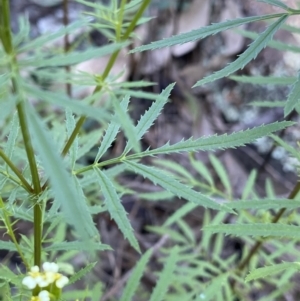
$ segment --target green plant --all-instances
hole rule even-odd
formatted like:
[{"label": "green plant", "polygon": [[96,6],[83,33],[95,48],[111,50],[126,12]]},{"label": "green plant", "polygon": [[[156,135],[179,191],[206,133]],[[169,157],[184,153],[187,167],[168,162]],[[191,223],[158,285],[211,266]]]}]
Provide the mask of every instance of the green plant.
[{"label": "green plant", "polygon": [[[65,262],[78,251],[87,251],[93,259],[96,251],[110,250],[110,246],[103,244],[93,221],[93,215],[104,212],[108,212],[132,247],[140,253],[140,247],[121,201],[122,195],[136,193],[117,183],[116,176],[126,170],[140,175],[168,191],[167,197],[173,195],[188,201],[170,217],[162,227],[151,228],[152,231],[168,235],[172,244],[160,251],[168,255],[162,258],[164,265],[152,294],[140,291],[139,283],[153,250],[147,251],[140,259],[119,299],[125,301],[132,300],[134,295],[142,294],[146,300],[154,301],[167,300],[229,300],[249,294],[251,283],[244,284],[244,271],[247,266],[254,270],[247,276],[246,281],[268,276],[283,271],[280,281],[286,286],[275,290],[268,300],[282,295],[289,288],[288,281],[298,267],[298,262],[278,263],[278,259],[287,250],[276,239],[272,241],[277,253],[269,256],[260,248],[266,239],[261,237],[284,237],[290,250],[297,254],[292,242],[299,237],[297,217],[282,217],[286,210],[296,210],[300,205],[296,199],[300,186],[296,184],[288,199],[277,199],[268,185],[269,198],[260,199],[254,189],[256,172],[251,173],[243,194],[243,199],[233,201],[232,190],[224,167],[214,155],[209,158],[224,187],[225,193],[216,187],[208,169],[193,157],[194,152],[220,150],[242,146],[257,139],[293,125],[292,121],[282,121],[226,135],[186,139],[172,145],[168,143],[156,149],[142,150],[141,139],[155,121],[166,103],[175,84],[170,85],[153,99],[153,103],[135,125],[127,112],[131,96],[140,93],[129,88],[151,85],[147,82],[119,83],[109,75],[121,49],[129,45],[134,28],[138,23],[148,21],[141,18],[150,1],[111,1],[110,5],[95,4],[82,0],[76,0],[94,9],[95,22],[91,24],[89,19],[83,19],[68,26],[56,33],[30,40],[28,22],[21,20],[20,32],[13,36],[10,27],[9,0],[0,0],[0,38],[2,43],[0,66],[2,73],[0,77],[0,113],[3,121],[0,144],[1,170],[1,196],[0,201],[2,225],[11,241],[0,241],[0,248],[18,253],[24,266],[14,273],[5,265],[0,266],[1,294],[5,300],[47,300],[47,294],[54,300],[70,300],[89,298],[96,301],[101,298],[103,291],[102,283],[90,283],[85,291],[61,292],[62,284],[56,283],[57,279],[63,279],[63,285],[68,281],[58,271],[58,267],[50,261]],[[264,0],[269,4],[279,6],[284,12],[276,14],[227,21],[136,48],[130,52],[145,51],[201,39],[227,29],[251,22],[275,20],[248,48],[238,59],[221,70],[197,82],[196,87],[232,74],[246,65],[271,41],[274,34],[290,16],[299,15],[300,11],[290,8],[279,0]],[[43,51],[44,43],[62,37],[76,29],[88,25],[98,28],[111,40],[110,44],[99,48],[78,52],[68,46],[63,53]],[[50,80],[54,79],[63,84],[75,86],[82,85],[95,86],[94,93],[80,101],[72,99],[69,87],[66,91],[49,91],[35,85],[24,74],[33,67],[38,68],[35,72]],[[221,252],[225,239],[220,233],[261,238],[256,242],[251,237],[247,241],[254,244],[253,248],[243,254],[241,259],[233,255],[223,260]],[[190,163],[203,179],[198,180],[185,169],[172,162],[161,161],[153,162],[169,170],[164,172],[154,166],[148,166],[140,162],[143,158],[185,152],[190,153]],[[48,67],[66,67],[107,54],[111,56],[103,73],[98,75],[74,74],[67,68],[53,73]],[[200,206],[207,208],[204,212],[203,235],[200,240],[184,220],[184,215]],[[127,142],[121,156],[103,161],[103,156],[115,140],[120,129],[124,132]],[[285,116],[298,107],[299,79],[295,79],[292,90],[284,107]],[[34,231],[32,237],[17,238],[15,224],[19,219],[33,223]],[[94,130],[89,133],[80,132],[87,119],[93,119],[99,122],[104,130]],[[83,269],[73,274],[69,280],[70,285],[90,272],[95,264],[89,262]],[[80,159],[95,146],[99,148],[91,165]],[[232,214],[237,220],[236,224],[222,224],[228,214]],[[266,214],[266,210],[281,208],[272,219]],[[277,137],[272,137],[298,158],[297,152],[293,151]],[[270,266],[258,269],[258,255]],[[109,96],[104,106],[99,106],[99,100],[105,94]],[[62,270],[73,273],[71,265],[62,265]],[[226,202],[218,202],[214,196],[221,196]],[[53,111],[53,105],[61,107],[61,112]],[[275,278],[268,281],[271,287],[277,282]],[[247,209],[258,210],[258,217]],[[31,99],[39,100],[38,104],[32,105]],[[209,209],[217,211],[214,217]]]}]

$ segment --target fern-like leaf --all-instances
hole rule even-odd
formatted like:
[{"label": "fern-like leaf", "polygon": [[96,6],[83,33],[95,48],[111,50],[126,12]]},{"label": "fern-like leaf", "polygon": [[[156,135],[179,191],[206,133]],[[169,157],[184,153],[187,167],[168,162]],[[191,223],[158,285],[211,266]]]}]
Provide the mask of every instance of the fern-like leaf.
[{"label": "fern-like leaf", "polygon": [[[268,47],[283,51],[289,51],[297,53],[300,53],[300,47],[295,45],[282,42],[278,40],[270,40],[267,45]],[[261,34],[253,31],[238,29],[236,29],[236,32],[241,35],[245,37],[253,40],[257,39],[260,35]],[[284,26],[285,25],[281,26],[284,27]]]},{"label": "fern-like leaf", "polygon": [[21,278],[17,276],[19,275],[14,274],[14,273],[8,266],[1,264],[0,267],[0,278],[1,280],[5,280],[17,286],[19,286],[21,282],[20,279]]},{"label": "fern-like leaf", "polygon": [[155,120],[156,120],[162,109],[167,102],[171,92],[175,85],[175,83],[171,84],[165,89],[162,92],[157,98],[155,102],[154,101],[148,111],[141,117],[136,127],[136,129],[137,135],[139,139],[143,137],[143,136],[152,125]]},{"label": "fern-like leaf", "polygon": [[227,207],[219,204],[214,201],[213,200],[190,188],[181,183],[167,175],[160,170],[155,168],[146,166],[135,162],[129,161],[123,161],[127,164],[128,168],[150,180],[155,184],[157,184],[181,198],[181,197],[191,202],[204,207],[219,210],[221,210],[233,213],[233,211]]},{"label": "fern-like leaf", "polygon": [[[165,90],[163,90],[161,94],[157,96],[155,101],[154,101],[149,109],[140,119],[136,127],[136,134],[138,139],[141,139],[143,136],[152,125],[155,120],[156,120],[162,109],[168,100],[170,94],[175,84],[176,83],[173,83],[168,86]],[[128,153],[130,150],[130,146],[128,143],[123,153]]]},{"label": "fern-like leaf", "polygon": [[296,77],[286,77],[266,76],[247,76],[244,75],[240,76],[230,76],[229,78],[235,81],[243,83],[255,84],[264,85],[287,85],[294,84],[297,79]]},{"label": "fern-like leaf", "polygon": [[[87,105],[81,101],[75,100],[68,97],[60,93],[42,90],[39,89],[31,85],[25,84],[27,83],[22,83],[25,91],[30,95],[42,100],[58,106],[68,108],[79,115],[85,115],[95,119],[102,123],[105,121],[110,121],[112,120],[111,116],[105,109],[101,108],[94,107]],[[93,99],[98,96],[92,95]]]},{"label": "fern-like leaf", "polygon": [[[125,110],[122,108],[120,104],[118,98],[117,100],[115,96],[112,96],[112,100],[116,115],[121,125],[125,135],[128,140],[128,144],[126,145],[130,145],[138,154],[141,150],[141,147],[140,142],[136,134],[136,132],[135,127],[132,120]],[[124,97],[129,99],[129,94]]]},{"label": "fern-like leaf", "polygon": [[18,50],[19,53],[24,53],[28,52],[32,50],[40,49],[40,47],[44,47],[45,44],[50,42],[56,39],[64,36],[65,34],[70,33],[75,30],[81,28],[88,25],[91,21],[91,18],[84,18],[72,23],[65,27],[65,26],[56,32],[55,33],[47,34],[40,36],[35,39],[29,41],[23,45],[20,46]]},{"label": "fern-like leaf", "polygon": [[79,280],[88,273],[95,267],[96,263],[96,262],[88,264],[86,267],[85,267],[79,271],[71,277],[70,276],[69,283],[70,284],[72,284]]},{"label": "fern-like leaf", "polygon": [[226,206],[230,207],[231,209],[238,210],[248,210],[246,209],[263,210],[278,209],[285,208],[291,210],[295,209],[300,208],[300,201],[293,200],[287,199],[273,199],[267,198],[269,199],[249,200],[236,200],[229,203],[226,203]]},{"label": "fern-like leaf", "polygon": [[216,158],[217,157],[213,155],[211,153],[209,157],[212,165],[217,174],[226,190],[229,196],[231,196],[232,192],[232,190],[230,182],[228,177],[227,172],[224,167],[220,160]]},{"label": "fern-like leaf", "polygon": [[100,251],[107,250],[112,250],[112,248],[108,245],[100,243],[89,243],[87,246],[84,242],[74,241],[72,242],[56,242],[49,246],[44,248],[45,251],[59,251],[64,250],[62,251],[79,250],[83,251],[96,250]]},{"label": "fern-like leaf", "polygon": [[300,104],[300,99],[299,95],[300,91],[300,73],[299,71],[297,80],[294,84],[290,93],[288,97],[288,99],[284,108],[284,112],[285,118],[290,112],[291,114],[292,110]]},{"label": "fern-like leaf", "polygon": [[225,284],[228,277],[229,276],[228,273],[227,273],[214,277],[214,278],[211,282],[203,291],[200,295],[197,301],[204,300],[206,301],[221,300],[217,298],[217,296],[222,290],[223,285]]},{"label": "fern-like leaf", "polygon": [[279,137],[275,135],[270,135],[270,136],[278,145],[282,146],[285,150],[291,154],[291,156],[297,158],[300,163],[300,154],[298,150],[299,149],[296,149]]},{"label": "fern-like leaf", "polygon": [[[95,162],[98,162],[100,159],[105,153],[114,141],[118,133],[120,128],[120,124],[116,121],[112,121],[109,125],[102,140],[96,156],[95,158]],[[120,105],[123,110],[127,110],[130,98],[128,97],[124,97]],[[116,119],[116,114],[115,117]]]},{"label": "fern-like leaf", "polygon": [[8,137],[5,148],[5,152],[9,159],[11,159],[13,154],[14,148],[18,134],[19,130],[19,123],[17,114],[15,113],[13,116],[13,117],[12,121],[10,125],[10,129]]},{"label": "fern-like leaf", "polygon": [[110,179],[99,169],[95,169],[95,173],[98,179],[100,184],[101,190],[105,198],[105,202],[112,219],[114,219],[125,238],[127,238],[133,248],[134,247],[139,253],[140,251],[139,245],[134,235],[133,230],[129,221],[127,217],[127,213],[121,203],[121,201]]},{"label": "fern-like leaf", "polygon": [[175,270],[178,259],[178,247],[174,247],[170,252],[163,270],[160,275],[155,287],[151,295],[150,300],[151,301],[160,301],[165,300],[165,296],[174,278],[173,274]]},{"label": "fern-like leaf", "polygon": [[279,7],[285,10],[289,10],[290,9],[287,5],[282,2],[278,0],[257,0],[258,2],[262,2],[275,6]]},{"label": "fern-like leaf", "polygon": [[174,45],[183,44],[193,41],[202,39],[208,36],[217,34],[219,32],[227,30],[231,28],[240,26],[240,25],[249,23],[259,21],[267,20],[275,18],[282,17],[283,14],[271,14],[273,15],[268,15],[249,17],[226,21],[221,23],[214,24],[195,30],[185,33],[177,35],[157,41],[147,45],[140,46],[136,48],[131,51],[131,53],[157,49],[165,47],[169,47]]},{"label": "fern-like leaf", "polygon": [[247,181],[243,190],[241,199],[244,200],[246,200],[252,192],[256,191],[255,190],[254,188],[257,176],[257,171],[253,169],[248,177]]},{"label": "fern-like leaf", "polygon": [[43,67],[47,67],[68,66],[78,64],[84,62],[93,58],[100,57],[110,54],[118,50],[127,46],[129,42],[124,42],[126,43],[110,44],[100,47],[95,48],[91,48],[83,52],[72,51],[72,52],[64,54],[57,54],[50,58],[44,56],[40,57],[39,56],[35,56],[31,58],[26,58],[18,62],[22,66],[28,66],[33,67],[33,66],[41,68]]},{"label": "fern-like leaf", "polygon": [[259,268],[252,271],[246,276],[245,281],[246,282],[247,282],[261,278],[265,278],[274,274],[276,274],[284,271],[288,269],[298,270],[299,272],[300,268],[300,263],[298,262],[291,262],[287,263],[283,263],[265,267]]},{"label": "fern-like leaf", "polygon": [[6,74],[1,74],[0,77],[0,88],[3,88],[1,87],[6,86],[8,81],[10,77],[10,74],[8,73],[4,73]]},{"label": "fern-like leaf", "polygon": [[279,224],[265,224],[261,223],[259,224],[236,224],[234,225],[230,224],[212,225],[206,226],[202,229],[210,233],[223,233],[227,235],[241,236],[264,237],[278,237],[285,238],[300,239],[300,228],[299,226]]},{"label": "fern-like leaf", "polygon": [[257,55],[266,47],[268,43],[272,38],[275,33],[281,26],[286,20],[288,16],[287,14],[283,14],[277,21],[272,24],[260,35],[258,37],[247,49],[247,50],[242,53],[235,61],[231,63],[221,70],[214,73],[197,82],[193,87],[195,87],[220,79],[229,75],[239,70],[244,68],[247,63],[256,58]]},{"label": "fern-like leaf", "polygon": [[16,247],[15,247],[14,243],[13,243],[9,241],[4,241],[0,240],[0,250],[4,250],[13,251],[11,252],[17,251]]},{"label": "fern-like leaf", "polygon": [[177,221],[193,210],[197,207],[197,205],[193,203],[188,203],[182,206],[171,215],[165,222],[163,226],[169,226]]},{"label": "fern-like leaf", "polygon": [[149,249],[142,257],[137,264],[128,281],[124,290],[121,298],[120,301],[131,301],[134,295],[140,284],[140,281],[143,274],[145,270],[147,264],[152,254],[152,249]]},{"label": "fern-like leaf", "polygon": [[163,146],[153,150],[148,150],[142,153],[138,154],[131,155],[126,158],[131,159],[138,159],[147,156],[152,156],[162,154],[179,153],[184,152],[207,151],[211,151],[219,149],[235,148],[252,142],[259,138],[269,135],[273,132],[278,131],[294,124],[294,122],[287,121],[283,121],[257,127],[243,131],[233,133],[229,135],[226,134],[219,136],[216,135],[207,137],[202,137],[196,140],[194,140],[191,138],[187,140],[183,140],[175,144],[171,145],[168,143]]}]

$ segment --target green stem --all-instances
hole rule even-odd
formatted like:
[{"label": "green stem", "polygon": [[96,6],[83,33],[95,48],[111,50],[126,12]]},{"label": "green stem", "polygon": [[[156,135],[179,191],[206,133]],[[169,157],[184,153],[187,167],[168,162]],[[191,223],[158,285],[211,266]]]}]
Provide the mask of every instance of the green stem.
[{"label": "green stem", "polygon": [[25,178],[24,178],[22,174],[9,158],[10,157],[7,157],[5,153],[4,153],[2,149],[0,149],[0,157],[2,157],[2,158],[10,168],[16,175],[20,180],[23,186],[28,192],[32,192],[32,188]]},{"label": "green stem", "polygon": [[150,4],[151,0],[144,0],[139,9],[135,15],[129,26],[126,31],[123,37],[124,41],[125,40],[128,38],[135,28],[137,24],[137,23],[142,16],[144,12],[148,6]]},{"label": "green stem", "polygon": [[[19,73],[15,51],[14,51],[10,29],[10,15],[9,0],[2,0],[1,24],[2,34],[1,38],[5,48],[6,53],[11,56],[11,60],[10,67],[12,71],[12,81],[13,93],[19,96],[20,98],[21,94],[16,76],[20,74]],[[39,178],[33,149],[27,123],[25,109],[25,105],[23,99],[19,99],[17,105],[17,109],[21,130],[28,159],[31,172],[34,189],[35,194],[39,194],[41,191],[40,186],[40,182]]]},{"label": "green stem", "polygon": [[[17,105],[17,111],[23,139],[31,173],[34,191],[33,191],[36,197],[37,198],[41,191],[40,181],[37,166],[28,126],[26,112],[25,103],[17,79],[20,73],[19,73],[15,50],[14,50],[12,41],[10,23],[10,15],[9,0],[1,0],[1,12],[0,10],[1,17],[0,21],[1,31],[1,37],[4,48],[6,52],[11,58],[10,66],[12,74],[12,92],[19,97]],[[34,250],[35,248],[34,257],[34,265],[41,266],[41,250],[42,238],[41,234],[42,230],[42,226],[41,222],[42,216],[40,206],[37,201],[34,207]]]},{"label": "green stem", "polygon": [[[38,173],[37,165],[29,131],[25,110],[25,104],[23,100],[19,100],[21,101],[17,105],[17,110],[19,118],[20,125],[23,138],[25,149],[27,156],[31,173],[35,196],[38,198],[38,195],[42,192],[41,188],[40,181]],[[42,214],[40,205],[37,201],[34,206],[34,265],[41,267],[41,258],[42,236]],[[13,87],[18,88],[14,79],[13,80]],[[15,90],[18,91],[18,89]]]},{"label": "green stem", "polygon": [[99,163],[95,163],[91,165],[87,166],[84,167],[74,172],[75,175],[77,175],[88,171],[93,169],[94,168],[98,168],[109,165],[114,164],[116,164],[122,162],[125,158],[126,157],[122,156],[120,157],[119,157],[104,161]]},{"label": "green stem", "polygon": [[10,54],[13,52],[13,48],[11,40],[10,25],[10,15],[9,0],[1,0],[0,7],[0,37],[2,41],[3,46],[6,53]]},{"label": "green stem", "polygon": [[[150,4],[151,0],[145,0],[140,7],[127,29],[123,37],[122,36],[122,40],[126,40],[130,35],[134,29],[138,21],[143,14],[149,4]],[[77,122],[77,123],[62,152],[63,156],[66,155],[74,141],[79,132],[80,129],[86,119],[86,116],[81,116]],[[102,75],[102,81],[104,81],[109,74],[117,58],[120,51],[119,49],[112,54],[108,63]],[[102,89],[102,86],[98,85],[95,89],[93,93],[94,94],[98,92]]]},{"label": "green stem", "polygon": [[81,128],[86,118],[85,116],[81,116],[77,122],[75,127],[66,144],[62,152],[62,155],[63,157],[66,156],[66,155],[75,139]]},{"label": "green stem", "polygon": [[41,192],[40,181],[38,173],[37,165],[33,148],[26,118],[25,107],[25,103],[21,100],[17,105],[17,109],[20,125],[24,143],[25,149],[27,156],[31,172],[33,185],[34,187],[34,192],[37,196]]},{"label": "green stem", "polygon": [[34,206],[34,265],[41,266],[41,262],[42,244],[42,230],[43,226],[42,221],[42,208],[37,199],[36,202]]},{"label": "green stem", "polygon": [[127,0],[121,0],[120,8],[120,12],[118,17],[119,17],[117,26],[116,27],[116,41],[119,42],[120,42],[121,38],[121,33],[123,21],[125,5],[126,5]]},{"label": "green stem", "polygon": [[0,196],[0,208],[2,211],[4,219],[4,222],[7,229],[7,232],[11,238],[23,262],[23,263],[28,271],[30,268],[30,267],[25,257],[17,240],[15,236],[14,231],[12,227],[10,219],[6,209],[2,198]]}]

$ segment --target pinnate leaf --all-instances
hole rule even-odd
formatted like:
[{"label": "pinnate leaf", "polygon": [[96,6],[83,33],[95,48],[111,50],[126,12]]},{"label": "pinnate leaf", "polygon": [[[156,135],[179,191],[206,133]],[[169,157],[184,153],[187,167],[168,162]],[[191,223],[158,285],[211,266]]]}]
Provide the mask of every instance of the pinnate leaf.
[{"label": "pinnate leaf", "polygon": [[64,35],[82,27],[89,24],[91,20],[92,19],[88,18],[83,19],[83,18],[65,27],[62,27],[61,29],[54,33],[48,34],[46,34],[30,41],[19,47],[18,52],[20,53],[24,53],[29,51],[30,50],[35,50],[49,42],[61,37],[65,36]]},{"label": "pinnate leaf", "polygon": [[279,7],[283,9],[287,10],[290,8],[287,5],[282,2],[278,0],[258,0],[258,2],[262,2],[275,6]]},{"label": "pinnate leaf", "polygon": [[137,251],[140,252],[139,245],[134,235],[133,230],[127,216],[127,213],[121,203],[121,201],[110,179],[99,169],[94,169],[96,177],[98,178],[102,193],[105,199],[105,203],[110,214],[112,219],[114,219],[124,236]]},{"label": "pinnate leaf", "polygon": [[[120,128],[120,124],[119,123],[115,121],[111,121],[108,127],[102,140],[97,154],[95,158],[95,162],[98,162],[99,160],[105,153],[114,141],[118,133]],[[130,98],[128,97],[124,97],[120,105],[123,110],[127,110]],[[115,118],[117,117],[115,113]]]},{"label": "pinnate leaf", "polygon": [[165,295],[174,278],[174,273],[176,266],[177,262],[179,259],[178,253],[179,251],[177,246],[170,251],[170,252],[163,270],[160,275],[156,285],[151,295],[150,300],[151,301],[160,301],[165,300]]},{"label": "pinnate leaf", "polygon": [[226,203],[226,207],[227,206],[235,210],[245,210],[249,209],[258,210],[264,210],[277,209],[284,208],[292,210],[295,209],[300,208],[300,201],[293,200],[289,199],[276,199],[266,198],[268,199],[248,200],[236,200],[229,203]]},{"label": "pinnate leaf", "polygon": [[[141,147],[140,142],[136,134],[135,127],[132,120],[126,111],[121,106],[118,99],[117,99],[113,95],[112,100],[113,104],[116,115],[121,125],[125,135],[128,140],[128,145],[129,145],[134,148],[135,152],[139,152],[141,151]],[[128,98],[128,102],[129,100],[129,95],[126,95],[125,98]]]},{"label": "pinnate leaf", "polygon": [[217,135],[206,137],[202,137],[196,140],[194,140],[191,138],[187,140],[183,140],[175,144],[171,145],[168,143],[163,146],[153,150],[148,150],[140,154],[136,154],[128,156],[128,158],[133,159],[137,159],[146,156],[151,156],[160,154],[179,153],[183,152],[206,151],[211,151],[219,149],[235,148],[239,146],[243,146],[248,143],[250,143],[261,137],[269,135],[274,132],[278,131],[294,124],[294,122],[286,121],[277,122],[270,124],[257,127],[243,131],[233,133],[228,135],[226,134],[218,136]]},{"label": "pinnate leaf", "polygon": [[128,168],[132,170],[146,178],[150,180],[155,184],[157,184],[181,198],[181,197],[191,202],[204,207],[219,210],[225,211],[233,213],[233,211],[227,207],[219,204],[211,199],[192,189],[188,187],[166,174],[160,170],[155,168],[146,166],[135,162],[129,161],[123,161],[127,164]]},{"label": "pinnate leaf", "polygon": [[175,83],[171,84],[165,89],[162,92],[157,98],[155,102],[153,102],[151,106],[146,112],[140,119],[136,127],[136,129],[137,135],[139,139],[143,137],[143,136],[146,132],[152,125],[159,115],[162,109],[167,102],[171,92],[175,85]]},{"label": "pinnate leaf", "polygon": [[230,224],[212,225],[206,226],[202,229],[210,233],[223,233],[227,235],[241,236],[264,237],[278,237],[285,238],[300,239],[300,228],[299,226],[279,224],[265,224],[261,223],[259,224]]},{"label": "pinnate leaf", "polygon": [[229,75],[239,70],[244,68],[246,64],[250,62],[251,60],[255,59],[259,52],[264,49],[272,38],[275,33],[282,25],[286,20],[288,16],[287,14],[283,14],[279,19],[272,24],[261,34],[257,38],[236,60],[221,70],[214,73],[197,82],[193,87],[195,87],[220,79]]},{"label": "pinnate leaf", "polygon": [[49,58],[49,54],[46,53],[46,55],[41,57],[37,57],[35,56],[31,58],[26,58],[18,62],[24,66],[28,66],[33,67],[33,66],[41,68],[46,67],[68,66],[78,64],[86,61],[91,59],[101,57],[112,53],[122,48],[127,46],[128,43],[120,43],[118,44],[111,44],[100,47],[95,48],[91,48],[87,50],[82,52],[76,51],[68,52],[70,53],[57,54],[54,56]]},{"label": "pinnate leaf", "polygon": [[69,284],[75,283],[75,282],[79,280],[94,268],[96,264],[96,262],[88,264],[86,267],[85,267],[79,271],[69,279]]},{"label": "pinnate leaf", "polygon": [[103,108],[93,107],[84,103],[84,102],[69,98],[69,97],[60,93],[42,90],[24,83],[22,83],[25,90],[28,94],[55,105],[57,105],[60,107],[68,108],[79,115],[84,115],[93,118],[101,123],[105,121],[109,121],[112,119],[108,111]]},{"label": "pinnate leaf", "polygon": [[85,251],[94,250],[101,250],[99,251],[108,250],[112,250],[110,246],[105,244],[97,243],[89,243],[88,245],[83,242],[77,241],[74,241],[70,242],[56,242],[49,246],[44,248],[45,251],[57,251],[64,250],[62,251],[77,250]]},{"label": "pinnate leaf", "polygon": [[147,264],[152,254],[152,249],[149,249],[142,257],[137,264],[132,273],[129,280],[126,285],[121,298],[120,301],[131,301],[134,295],[140,284],[140,281],[143,274],[145,270]]},{"label": "pinnate leaf", "polygon": [[295,77],[286,77],[266,76],[247,76],[243,75],[241,76],[230,76],[229,78],[235,81],[243,83],[257,84],[262,85],[268,85],[266,84],[273,85],[289,85],[294,83],[298,79]]},{"label": "pinnate leaf", "polygon": [[283,263],[265,267],[259,268],[254,270],[249,273],[245,279],[245,282],[249,282],[249,281],[267,277],[284,271],[288,269],[294,269],[299,271],[300,269],[300,263],[298,262],[291,262],[287,263]]},{"label": "pinnate leaf", "polygon": [[300,91],[300,73],[299,71],[297,80],[294,84],[290,93],[288,97],[288,99],[284,108],[284,112],[285,118],[290,112],[291,114],[292,110],[300,104],[300,99],[299,95]]},{"label": "pinnate leaf", "polygon": [[225,30],[245,24],[252,22],[266,20],[280,17],[284,14],[274,14],[272,15],[267,15],[251,17],[242,18],[233,20],[229,20],[221,23],[214,24],[195,30],[190,31],[190,32],[177,35],[154,42],[150,44],[141,46],[134,49],[130,52],[138,52],[157,49],[165,47],[169,47],[175,45],[182,44],[193,41],[202,39],[208,36],[213,35]]}]

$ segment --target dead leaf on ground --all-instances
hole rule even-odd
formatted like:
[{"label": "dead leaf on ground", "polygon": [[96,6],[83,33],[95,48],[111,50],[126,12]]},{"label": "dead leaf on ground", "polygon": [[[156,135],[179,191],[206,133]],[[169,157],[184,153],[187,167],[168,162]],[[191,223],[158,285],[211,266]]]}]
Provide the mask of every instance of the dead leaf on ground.
[{"label": "dead leaf on ground", "polygon": [[[210,0],[194,0],[191,4],[186,11],[185,11],[180,15],[178,20],[176,20],[177,24],[177,30],[174,34],[178,34],[191,31],[191,30],[198,29],[205,26],[209,24],[210,10]],[[179,57],[193,50],[197,44],[197,40],[192,42],[186,43],[182,45],[176,45],[171,48],[171,52],[175,57]]]},{"label": "dead leaf on ground", "polygon": [[[171,57],[171,51],[169,46],[165,48],[158,49],[151,51],[149,51],[144,54],[144,58],[142,63],[140,63],[139,70],[141,74],[152,74],[159,70],[163,67],[170,61]],[[159,36],[155,38],[158,40],[170,37],[173,32],[173,23],[171,18],[166,24],[159,25]],[[137,31],[137,35],[142,38],[139,40],[143,42],[139,44],[142,44],[148,39],[147,35],[151,35],[151,24],[147,24],[139,27]]]},{"label": "dead leaf on ground", "polygon": [[[223,49],[222,50],[222,54],[226,56],[230,56],[235,54],[241,51],[244,45],[244,37],[233,30],[227,30],[222,32],[223,39],[225,44]],[[242,13],[240,5],[232,0],[227,0],[225,3],[225,7],[222,12],[220,19],[220,22],[223,22],[227,20],[235,19],[244,17]],[[245,25],[243,25],[237,28],[244,29]]]}]

